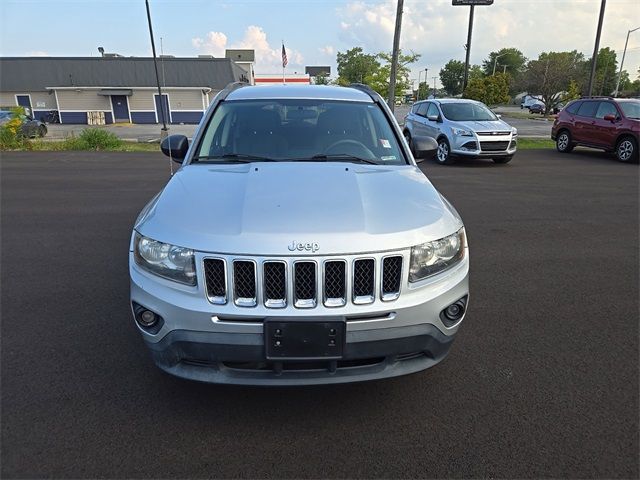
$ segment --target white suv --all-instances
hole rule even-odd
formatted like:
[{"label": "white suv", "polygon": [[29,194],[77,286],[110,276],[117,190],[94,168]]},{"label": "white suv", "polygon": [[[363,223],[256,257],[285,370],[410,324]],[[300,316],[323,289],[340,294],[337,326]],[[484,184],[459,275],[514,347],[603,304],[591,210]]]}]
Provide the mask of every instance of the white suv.
[{"label": "white suv", "polygon": [[[468,307],[468,250],[463,222],[451,204],[439,194],[419,169],[389,109],[379,95],[363,87],[291,86],[250,87],[234,85],[222,91],[211,105],[191,143],[184,136],[172,135],[163,141],[162,150],[182,165],[161,192],[144,208],[135,223],[130,246],[131,305],[135,321],[158,366],[174,375],[206,382],[264,385],[317,384],[370,380],[416,372],[438,363],[447,353]],[[414,144],[421,155],[435,152],[435,141],[417,138]]]}]

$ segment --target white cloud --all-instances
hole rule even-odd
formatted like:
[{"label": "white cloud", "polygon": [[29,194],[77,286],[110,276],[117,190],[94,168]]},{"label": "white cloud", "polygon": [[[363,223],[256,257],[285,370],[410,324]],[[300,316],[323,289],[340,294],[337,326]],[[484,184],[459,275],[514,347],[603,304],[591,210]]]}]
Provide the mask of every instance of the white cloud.
[{"label": "white cloud", "polygon": [[206,54],[212,55],[216,57],[224,57],[227,40],[227,36],[221,32],[210,31],[204,38],[197,37],[192,39],[192,43],[195,48]]},{"label": "white cloud", "polygon": [[[206,34],[204,38],[196,37],[192,39],[192,45],[200,52],[213,55],[217,57],[223,57],[226,48],[254,49],[256,62],[254,67],[257,73],[273,73],[278,72],[282,67],[281,45],[279,42],[273,45],[269,42],[266,32],[259,26],[251,25],[246,28],[244,35],[240,40],[229,43],[228,38],[224,33],[212,31]],[[302,69],[304,60],[303,56],[299,51],[291,49],[285,46],[287,52],[288,64],[288,69]]]},{"label": "white cloud", "polygon": [[334,47],[330,45],[326,45],[326,46],[318,48],[318,52],[319,51],[324,55],[329,56],[333,56],[335,52],[335,51]]},{"label": "white cloud", "polygon": [[[471,55],[471,62],[479,65],[489,52],[505,47],[517,47],[529,58],[535,58],[543,51],[577,50],[591,56],[600,6],[600,0],[500,0],[489,6],[476,7]],[[464,60],[469,7],[453,7],[450,0],[405,0],[400,48],[422,54],[420,61],[414,65],[414,78],[418,77],[418,71],[428,67],[430,81],[450,58]],[[396,11],[396,0],[354,0],[336,9],[340,40],[344,46],[338,50],[361,46],[369,53],[391,51]],[[607,5],[600,47],[610,46],[617,51],[620,59],[627,31],[640,23],[640,11],[637,0],[611,0]],[[625,68],[634,73],[640,62],[640,51],[634,57],[632,49],[625,60]],[[640,44],[640,33],[638,38],[635,44]],[[629,48],[634,40],[630,39]]]}]

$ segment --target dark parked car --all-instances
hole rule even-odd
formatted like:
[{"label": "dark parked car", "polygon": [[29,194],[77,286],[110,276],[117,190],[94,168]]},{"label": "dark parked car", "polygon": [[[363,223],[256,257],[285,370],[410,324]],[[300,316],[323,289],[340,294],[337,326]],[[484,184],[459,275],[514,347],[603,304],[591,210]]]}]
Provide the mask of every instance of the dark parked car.
[{"label": "dark parked car", "polygon": [[29,113],[25,114],[18,114],[12,111],[6,110],[0,110],[0,126],[1,126],[9,122],[13,118],[17,117],[21,120],[20,133],[21,135],[27,137],[44,137],[47,133],[47,129],[46,124],[39,120],[33,118]]},{"label": "dark parked car", "polygon": [[604,98],[583,98],[569,103],[564,109],[560,111],[554,123],[551,136],[556,142],[557,151],[566,153],[571,152],[576,145],[592,147],[615,153],[619,161],[626,162],[637,161],[640,132],[640,100],[632,99]]},{"label": "dark parked car", "polygon": [[535,103],[537,104],[532,104],[529,108],[529,112],[532,114],[536,113],[539,114],[544,114],[545,110],[545,105],[541,103]]}]

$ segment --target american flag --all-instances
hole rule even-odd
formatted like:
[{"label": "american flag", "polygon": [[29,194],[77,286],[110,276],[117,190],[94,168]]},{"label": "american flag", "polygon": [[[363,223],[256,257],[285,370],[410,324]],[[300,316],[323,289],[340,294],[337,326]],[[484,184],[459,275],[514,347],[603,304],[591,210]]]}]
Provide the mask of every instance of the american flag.
[{"label": "american flag", "polygon": [[284,69],[288,63],[287,55],[286,52],[284,44],[282,44],[282,65]]}]

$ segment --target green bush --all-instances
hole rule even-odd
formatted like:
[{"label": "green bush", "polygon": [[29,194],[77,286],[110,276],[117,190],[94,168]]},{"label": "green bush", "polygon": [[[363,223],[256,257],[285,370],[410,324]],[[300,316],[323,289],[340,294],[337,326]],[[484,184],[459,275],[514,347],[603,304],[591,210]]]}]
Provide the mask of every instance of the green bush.
[{"label": "green bush", "polygon": [[88,128],[83,130],[77,138],[71,138],[66,140],[69,144],[70,149],[79,150],[110,150],[122,147],[122,140],[111,132],[96,128]]},{"label": "green bush", "polygon": [[15,124],[12,121],[0,127],[0,150],[30,150],[30,141],[19,133],[19,128],[20,124],[18,122],[17,129]]}]

